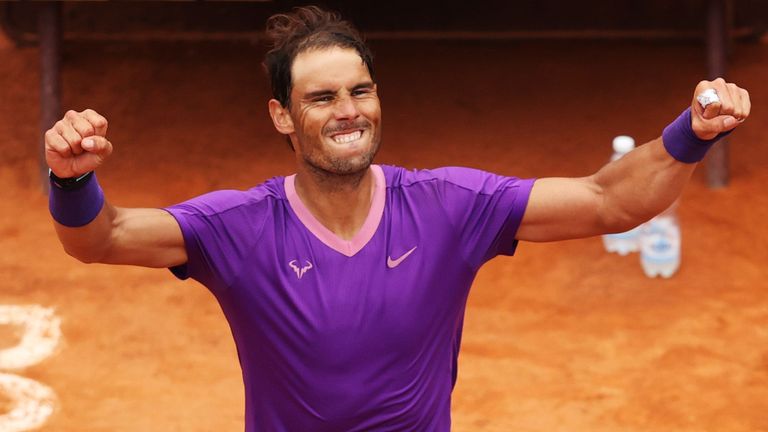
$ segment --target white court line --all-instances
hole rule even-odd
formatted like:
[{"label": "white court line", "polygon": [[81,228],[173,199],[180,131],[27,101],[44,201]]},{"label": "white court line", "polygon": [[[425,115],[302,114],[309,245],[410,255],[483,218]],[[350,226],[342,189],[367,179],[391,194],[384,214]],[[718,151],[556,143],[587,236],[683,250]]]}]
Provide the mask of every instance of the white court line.
[{"label": "white court line", "polygon": [[0,350],[0,370],[15,370],[22,369],[40,362],[51,355],[55,350],[61,337],[60,318],[55,316],[53,309],[34,305],[19,306],[15,305],[0,305],[0,325],[14,325],[22,327],[22,336],[19,344],[10,348]]},{"label": "white court line", "polygon": [[[60,319],[54,313],[53,309],[34,305],[19,306],[15,305],[0,305],[0,325],[12,325],[21,327],[21,338],[18,344],[0,351],[0,369],[9,370],[18,370],[37,364],[54,353],[61,338]],[[0,432],[18,432],[29,431],[41,427],[54,411],[56,404],[56,396],[52,389],[36,381],[13,374],[0,372],[0,390],[11,399],[10,409],[0,416]]]},{"label": "white court line", "polygon": [[36,381],[13,374],[0,373],[0,390],[13,400],[11,408],[7,413],[0,415],[0,432],[19,432],[32,430],[43,425],[54,410],[56,402],[56,396],[50,388]]}]

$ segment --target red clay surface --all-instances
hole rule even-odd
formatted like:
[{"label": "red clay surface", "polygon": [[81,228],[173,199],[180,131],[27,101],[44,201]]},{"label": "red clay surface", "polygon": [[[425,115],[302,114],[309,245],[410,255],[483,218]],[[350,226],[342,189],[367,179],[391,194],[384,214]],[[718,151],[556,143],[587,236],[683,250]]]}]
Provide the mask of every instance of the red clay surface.
[{"label": "red clay surface", "polygon": [[[732,136],[732,181],[728,189],[708,190],[701,168],[683,194],[680,209],[683,234],[683,265],[672,280],[650,280],[643,275],[636,256],[606,255],[598,238],[547,244],[522,244],[514,258],[496,258],[480,272],[469,300],[458,384],[452,401],[455,431],[768,431],[768,295],[767,163],[768,45],[735,45],[729,77],[752,92],[753,117]],[[66,256],[55,237],[37,176],[39,80],[37,50],[2,46],[0,54],[0,304],[36,304],[55,308],[62,320],[63,342],[57,354],[19,374],[54,388],[60,404],[43,430],[57,431],[242,431],[243,391],[235,350],[226,322],[212,295],[195,282],[179,282],[166,270],[82,264]],[[613,135],[631,134],[641,143],[655,137],[688,103],[705,67],[702,47],[694,44],[565,42],[388,42],[374,42],[384,117],[384,141],[377,162],[416,167],[464,165],[522,177],[590,175],[607,160]],[[71,43],[66,46],[63,76],[64,108],[93,108],[108,117],[115,154],[98,173],[110,201],[119,206],[165,206],[216,188],[247,188],[269,177],[292,173],[293,155],[272,127],[267,114],[268,87],[260,66],[262,49],[246,45]]]}]

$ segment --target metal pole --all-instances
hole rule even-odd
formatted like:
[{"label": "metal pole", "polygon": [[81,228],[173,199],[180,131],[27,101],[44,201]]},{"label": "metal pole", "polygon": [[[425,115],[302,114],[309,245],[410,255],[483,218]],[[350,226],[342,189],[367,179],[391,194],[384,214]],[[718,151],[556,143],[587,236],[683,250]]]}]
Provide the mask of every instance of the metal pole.
[{"label": "metal pole", "polygon": [[47,194],[48,182],[48,168],[46,163],[43,143],[45,131],[52,127],[61,116],[60,54],[61,42],[61,29],[60,6],[58,2],[44,2],[39,4],[38,25],[41,72],[40,76],[41,82],[40,101],[41,105],[40,122],[39,168],[43,189]]},{"label": "metal pole", "polygon": [[[728,30],[726,18],[726,0],[709,0],[707,14],[707,33],[706,38],[708,79],[712,80],[718,77],[726,77]],[[708,184],[710,188],[718,188],[727,186],[729,181],[729,142],[727,136],[714,145],[707,155],[706,164]]]}]

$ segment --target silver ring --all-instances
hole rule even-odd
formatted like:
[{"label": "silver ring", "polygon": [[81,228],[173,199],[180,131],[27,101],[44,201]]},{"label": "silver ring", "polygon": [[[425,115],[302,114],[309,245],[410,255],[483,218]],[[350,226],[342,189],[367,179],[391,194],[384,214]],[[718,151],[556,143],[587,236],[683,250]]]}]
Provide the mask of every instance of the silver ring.
[{"label": "silver ring", "polygon": [[696,98],[700,105],[701,105],[702,109],[706,109],[707,106],[713,103],[719,103],[720,101],[719,97],[715,89],[709,88],[700,93]]}]

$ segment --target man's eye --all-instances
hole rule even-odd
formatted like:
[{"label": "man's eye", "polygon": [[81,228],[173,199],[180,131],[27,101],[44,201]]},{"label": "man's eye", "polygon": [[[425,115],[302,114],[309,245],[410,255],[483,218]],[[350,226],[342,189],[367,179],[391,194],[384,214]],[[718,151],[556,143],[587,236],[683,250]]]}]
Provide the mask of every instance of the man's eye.
[{"label": "man's eye", "polygon": [[320,96],[322,97],[315,98],[314,101],[317,102],[328,102],[332,100],[333,99],[332,96]]},{"label": "man's eye", "polygon": [[358,96],[365,95],[371,92],[367,89],[358,89],[360,90],[356,90],[351,93],[354,96]]}]

